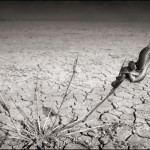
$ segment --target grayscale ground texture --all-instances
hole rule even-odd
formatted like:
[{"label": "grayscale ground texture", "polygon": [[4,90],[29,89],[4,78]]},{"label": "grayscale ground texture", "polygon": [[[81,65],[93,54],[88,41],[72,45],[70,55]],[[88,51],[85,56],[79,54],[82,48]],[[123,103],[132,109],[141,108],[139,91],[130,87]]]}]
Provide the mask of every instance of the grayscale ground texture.
[{"label": "grayscale ground texture", "polygon": [[[125,58],[128,61],[132,60],[136,61],[140,52],[150,41],[150,4],[130,3],[109,4],[105,3],[92,4],[88,4],[77,2],[70,3],[66,1],[62,3],[51,4],[47,2],[43,3],[39,2],[31,2],[25,3],[1,2],[0,17],[0,91],[3,96],[10,107],[11,114],[17,120],[23,119],[22,117],[10,99],[14,99],[16,102],[25,112],[29,116],[35,107],[34,94],[37,70],[37,65],[40,66],[38,89],[39,87],[40,113],[43,118],[42,106],[49,107],[57,112],[67,85],[71,75],[74,62],[78,53],[79,55],[77,67],[77,72],[71,84],[68,96],[61,109],[59,119],[61,124],[67,123],[74,114],[80,119],[84,117],[90,110],[108,94],[111,88],[111,82],[114,81]],[[77,141],[75,143],[67,141],[64,148],[100,148],[104,149],[113,148],[150,148],[150,68],[149,68],[145,79],[139,83],[131,83],[126,80],[123,83],[108,100],[103,103],[87,120],[86,124],[80,126],[80,129],[87,127],[92,127],[101,126],[95,131],[89,131],[73,134]],[[12,125],[10,119],[6,114],[2,107],[0,107],[0,122]],[[17,145],[6,138],[4,142],[1,137],[1,148],[11,148]],[[0,136],[5,134],[0,130]]]}]

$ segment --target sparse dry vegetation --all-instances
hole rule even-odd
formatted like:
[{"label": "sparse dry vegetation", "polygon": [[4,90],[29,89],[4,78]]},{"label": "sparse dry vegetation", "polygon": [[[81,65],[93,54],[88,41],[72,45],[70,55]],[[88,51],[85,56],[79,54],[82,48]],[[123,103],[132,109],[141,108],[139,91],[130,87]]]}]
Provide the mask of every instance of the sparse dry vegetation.
[{"label": "sparse dry vegetation", "polygon": [[[13,124],[13,126],[8,125],[1,122],[1,124],[3,124],[8,127],[7,129],[1,126],[1,130],[3,130],[9,138],[13,140],[17,140],[22,142],[22,149],[29,149],[35,147],[38,149],[55,148],[63,148],[65,145],[65,140],[67,139],[73,142],[79,143],[84,146],[88,148],[94,144],[87,142],[81,142],[81,143],[77,140],[73,139],[75,138],[75,134],[82,133],[86,133],[90,131],[94,133],[98,136],[100,136],[97,134],[105,134],[97,131],[101,129],[103,130],[103,127],[110,126],[110,124],[105,124],[92,127],[82,128],[78,129],[77,125],[81,124],[85,124],[90,115],[117,89],[114,89],[107,95],[105,99],[99,102],[83,119],[79,120],[75,117],[71,119],[71,121],[66,124],[59,124],[57,123],[57,119],[60,114],[60,109],[61,111],[62,106],[66,101],[66,99],[69,93],[69,90],[71,83],[77,72],[76,69],[78,62],[78,55],[77,53],[77,57],[74,62],[73,67],[72,74],[68,83],[65,93],[63,94],[62,101],[55,115],[54,120],[51,119],[52,111],[52,107],[49,111],[47,117],[45,120],[44,125],[41,121],[41,117],[39,111],[39,103],[40,99],[38,97],[38,77],[40,70],[40,66],[38,65],[37,67],[36,84],[34,92],[34,100],[36,103],[36,115],[31,117],[27,116],[26,114],[21,107],[16,104],[16,103],[12,98],[11,100],[14,104],[16,108],[23,117],[25,119],[23,120],[16,121],[14,117],[11,115],[11,111],[9,110],[9,106],[2,95],[1,93],[0,95],[1,99],[0,103],[3,108],[6,112],[9,117],[10,117],[11,121]],[[111,134],[112,133],[105,133],[112,137],[113,138]],[[63,144],[61,140],[61,138],[65,139]]]}]

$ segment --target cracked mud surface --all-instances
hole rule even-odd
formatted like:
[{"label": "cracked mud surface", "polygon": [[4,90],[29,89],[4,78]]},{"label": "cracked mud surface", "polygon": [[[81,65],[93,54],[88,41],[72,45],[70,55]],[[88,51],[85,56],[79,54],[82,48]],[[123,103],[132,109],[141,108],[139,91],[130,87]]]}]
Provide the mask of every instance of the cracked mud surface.
[{"label": "cracked mud surface", "polygon": [[[121,23],[81,22],[65,22],[49,21],[45,22],[39,21],[35,22],[15,21],[13,22],[8,21],[0,23],[0,84],[0,91],[9,104],[12,114],[16,120],[23,119],[10,99],[14,99],[19,106],[24,110],[27,115],[32,114],[35,107],[34,94],[37,70],[37,65],[40,64],[39,81],[39,90],[40,108],[48,106],[55,111],[57,111],[61,101],[72,72],[72,67],[76,56],[76,52],[79,52],[79,58],[76,73],[70,88],[69,94],[66,101],[62,107],[59,118],[59,123],[65,124],[72,118],[74,114],[80,119],[84,117],[93,107],[107,95],[111,88],[110,84],[114,80],[117,75],[121,65],[124,59],[131,60],[136,60],[141,49],[148,44],[150,37],[149,23],[145,24],[139,23]],[[75,134],[76,142],[66,141],[65,148],[101,148],[105,149],[110,148],[150,148],[150,68],[146,77],[141,83],[132,83],[125,81],[108,100],[103,103],[90,117],[85,125],[87,127],[102,126],[95,130],[88,131]],[[5,114],[4,110],[0,106],[0,121],[12,125],[9,118]],[[0,144],[1,148],[11,147],[12,143],[8,143],[6,139],[2,139]],[[44,112],[40,111],[42,117]],[[2,131],[0,134],[5,135]]]}]

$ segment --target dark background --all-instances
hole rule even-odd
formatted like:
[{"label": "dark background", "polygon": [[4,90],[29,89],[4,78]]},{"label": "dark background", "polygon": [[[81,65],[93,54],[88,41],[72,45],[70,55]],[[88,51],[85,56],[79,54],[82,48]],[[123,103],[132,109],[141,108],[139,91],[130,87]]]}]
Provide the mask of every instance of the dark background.
[{"label": "dark background", "polygon": [[148,22],[150,19],[150,2],[148,1],[0,1],[0,21],[11,20],[61,20],[90,21],[117,21],[115,20],[124,21],[141,21]]}]

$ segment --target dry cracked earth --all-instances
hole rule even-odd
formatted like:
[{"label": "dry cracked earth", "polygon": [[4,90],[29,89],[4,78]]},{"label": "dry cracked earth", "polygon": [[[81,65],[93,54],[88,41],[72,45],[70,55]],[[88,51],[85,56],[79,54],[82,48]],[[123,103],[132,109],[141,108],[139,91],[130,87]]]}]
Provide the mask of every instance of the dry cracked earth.
[{"label": "dry cracked earth", "polygon": [[[37,66],[40,65],[38,87],[39,91],[38,96],[40,103],[40,115],[44,118],[42,107],[49,107],[57,111],[68,83],[72,74],[72,68],[78,52],[79,55],[77,67],[77,72],[70,86],[69,93],[66,100],[61,109],[59,119],[59,124],[65,124],[75,115],[80,119],[84,117],[90,110],[108,94],[111,88],[111,82],[114,81],[125,57],[127,61],[132,60],[136,60],[141,49],[149,43],[150,36],[149,23],[123,22],[98,22],[52,21],[0,21],[0,91],[8,104],[12,115],[18,120],[23,119],[11,100],[12,99],[21,107],[29,117],[35,109],[34,92],[36,84]],[[102,104],[88,119],[86,123],[80,126],[80,130],[86,127],[94,128],[92,130],[72,135],[76,138],[76,142],[66,141],[63,148],[65,149],[70,148],[99,148],[103,149],[114,148],[140,148],[150,148],[150,70],[149,68],[146,78],[139,83],[131,83],[126,80],[122,84],[109,99]],[[1,131],[1,148],[15,148],[16,143],[8,140],[3,131]],[[12,125],[11,121],[2,107],[0,107],[0,122]],[[97,125],[99,128],[94,129]]]}]

